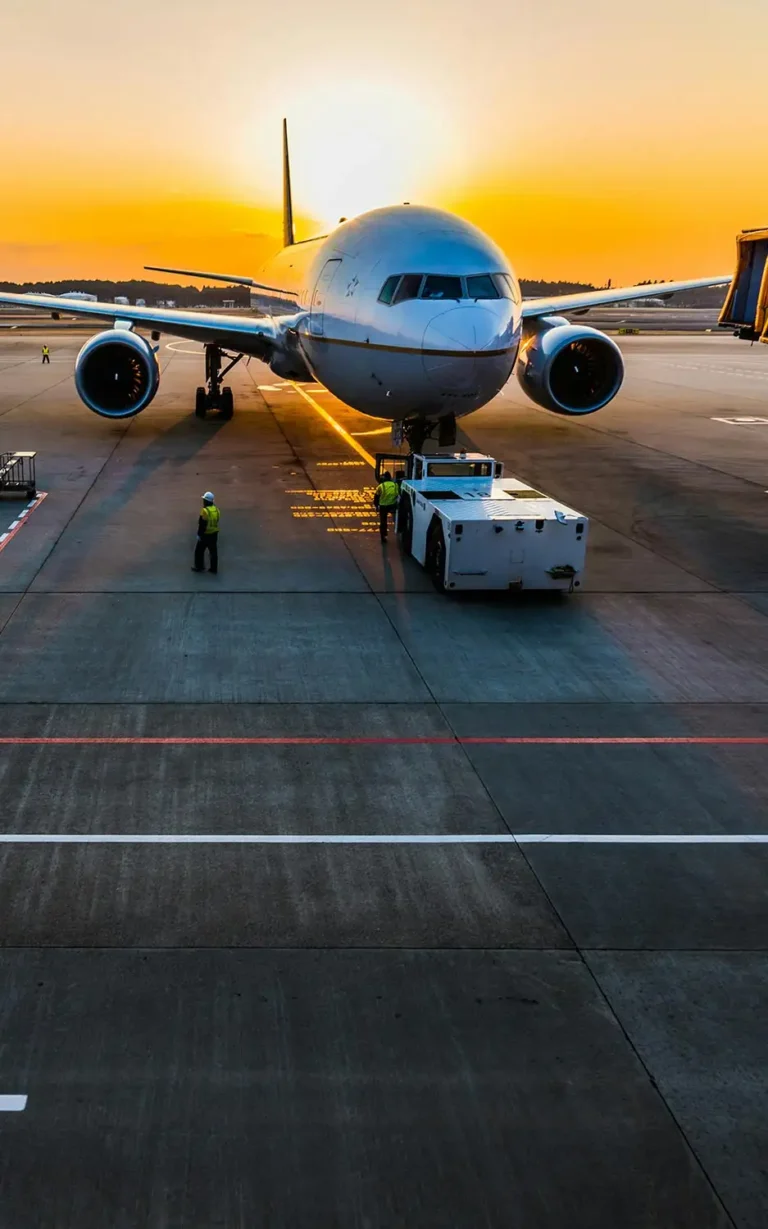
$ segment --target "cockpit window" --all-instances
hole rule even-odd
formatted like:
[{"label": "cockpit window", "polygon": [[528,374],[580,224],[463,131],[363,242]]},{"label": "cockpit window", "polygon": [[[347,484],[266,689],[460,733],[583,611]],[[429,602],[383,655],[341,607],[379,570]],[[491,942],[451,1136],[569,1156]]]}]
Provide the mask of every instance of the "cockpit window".
[{"label": "cockpit window", "polygon": [[512,275],[504,273],[490,273],[464,276],[408,273],[391,275],[385,280],[377,300],[386,305],[393,306],[408,300],[419,299],[432,301],[509,299],[519,304],[522,300],[519,285]]},{"label": "cockpit window", "polygon": [[423,278],[422,274],[406,274],[401,277],[400,283],[392,300],[393,305],[409,299],[413,299],[419,297],[419,292]]},{"label": "cockpit window", "polygon": [[517,303],[521,302],[521,296],[519,286],[515,279],[507,274],[501,273],[493,274],[493,280],[502,297],[510,299]]},{"label": "cockpit window", "polygon": [[379,295],[379,301],[388,305],[391,304],[395,290],[400,279],[400,275],[393,275],[386,279]]},{"label": "cockpit window", "polygon": [[427,275],[420,297],[424,299],[436,300],[445,299],[451,299],[458,300],[462,298],[462,289],[461,278],[451,276]]},{"label": "cockpit window", "polygon": [[466,280],[467,284],[467,296],[472,299],[497,299],[501,296],[490,274],[483,275],[468,276]]}]

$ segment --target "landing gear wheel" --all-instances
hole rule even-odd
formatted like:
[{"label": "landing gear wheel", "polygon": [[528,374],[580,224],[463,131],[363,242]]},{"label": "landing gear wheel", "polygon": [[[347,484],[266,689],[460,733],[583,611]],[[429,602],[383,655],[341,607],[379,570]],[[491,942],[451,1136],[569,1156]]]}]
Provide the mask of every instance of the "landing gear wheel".
[{"label": "landing gear wheel", "polygon": [[412,553],[413,517],[413,512],[410,499],[407,495],[402,497],[402,502],[398,511],[397,527],[397,531],[400,538],[403,551],[409,555]]},{"label": "landing gear wheel", "polygon": [[[231,387],[221,385],[222,378],[243,358],[242,353],[233,356],[223,351],[220,346],[214,343],[208,343],[205,348],[205,370],[207,384],[206,388],[197,388],[195,414],[202,419],[208,410],[217,411],[223,419],[231,419],[234,411],[234,400]],[[222,370],[222,359],[230,360]]]},{"label": "landing gear wheel", "polygon": [[442,528],[438,525],[431,530],[427,558],[427,566],[435,588],[442,593],[446,592],[445,572],[446,566],[446,548]]}]

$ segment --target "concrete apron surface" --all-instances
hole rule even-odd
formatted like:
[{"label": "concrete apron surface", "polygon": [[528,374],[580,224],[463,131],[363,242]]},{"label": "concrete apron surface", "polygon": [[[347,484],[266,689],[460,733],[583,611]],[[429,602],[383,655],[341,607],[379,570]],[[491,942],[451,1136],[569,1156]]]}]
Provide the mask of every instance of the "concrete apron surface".
[{"label": "concrete apron surface", "polygon": [[[765,1014],[768,1007],[766,860],[768,773],[768,566],[765,561],[767,435],[717,422],[718,416],[755,414],[768,366],[725,338],[627,338],[627,385],[615,403],[593,419],[569,422],[533,409],[512,386],[466,424],[465,440],[593,518],[585,590],[568,600],[440,597],[392,539],[382,548],[370,509],[372,474],[361,452],[389,446],[384,424],[358,416],[318,388],[307,399],[256,363],[234,369],[235,419],[196,421],[191,408],[202,365],[191,342],[162,351],[159,397],[140,418],[112,424],[77,402],[69,365],[83,338],[52,339],[52,365],[40,370],[38,337],[0,338],[0,429],[3,449],[36,448],[43,500],[0,554],[0,1190],[8,1228],[232,1226],[518,1226],[522,1229],[762,1228],[768,1217]],[[190,572],[200,493],[210,487],[223,511],[219,575]],[[0,503],[9,525],[19,509]]]}]

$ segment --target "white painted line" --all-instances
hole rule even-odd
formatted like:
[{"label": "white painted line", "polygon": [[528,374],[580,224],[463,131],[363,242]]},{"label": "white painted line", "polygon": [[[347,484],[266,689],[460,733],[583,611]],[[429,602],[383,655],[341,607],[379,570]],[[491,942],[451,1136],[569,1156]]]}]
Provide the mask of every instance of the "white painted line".
[{"label": "white painted line", "polygon": [[18,527],[21,518],[17,518],[14,522],[11,523],[7,531],[10,532],[14,529]]},{"label": "white painted line", "polygon": [[748,416],[735,416],[731,417],[713,417],[712,421],[720,422],[728,425],[749,426],[764,426],[768,425],[768,417]]},{"label": "white painted line", "polygon": [[768,844],[768,833],[746,834],[723,833],[711,834],[570,834],[549,833],[487,834],[191,834],[178,833],[134,834],[113,834],[1,833],[0,844],[275,844],[398,845],[403,844],[426,845],[477,844],[497,845],[508,844],[713,844]]},{"label": "white painted line", "polygon": [[26,1108],[27,1102],[27,1095],[0,1095],[0,1112],[21,1112]]},{"label": "white painted line", "polygon": [[165,348],[176,353],[193,355],[196,357],[200,357],[204,352],[203,346],[201,344],[200,348],[195,350],[184,348],[181,342],[174,342],[166,344]]}]

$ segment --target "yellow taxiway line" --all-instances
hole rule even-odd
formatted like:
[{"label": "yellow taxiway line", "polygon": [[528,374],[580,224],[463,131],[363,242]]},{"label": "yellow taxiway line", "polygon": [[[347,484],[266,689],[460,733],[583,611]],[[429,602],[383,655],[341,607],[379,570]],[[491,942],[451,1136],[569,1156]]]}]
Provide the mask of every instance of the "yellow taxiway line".
[{"label": "yellow taxiway line", "polygon": [[291,385],[313,408],[371,467],[375,468],[375,458],[361,445],[308,393],[296,383],[289,381]]}]

